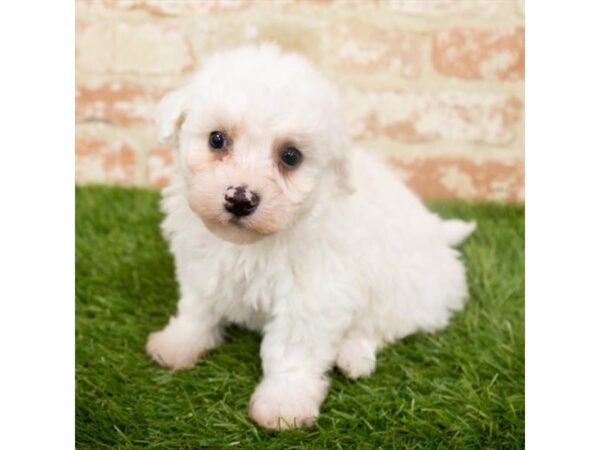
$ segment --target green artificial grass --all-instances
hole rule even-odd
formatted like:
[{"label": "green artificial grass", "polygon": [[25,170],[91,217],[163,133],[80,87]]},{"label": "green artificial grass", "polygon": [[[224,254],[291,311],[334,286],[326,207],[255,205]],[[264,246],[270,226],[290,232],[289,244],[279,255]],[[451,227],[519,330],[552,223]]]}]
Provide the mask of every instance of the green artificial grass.
[{"label": "green artificial grass", "polygon": [[159,232],[159,193],[151,191],[87,186],[76,190],[76,442],[78,448],[223,448],[407,448],[421,449],[522,448],[524,441],[524,207],[437,201],[430,206],[444,216],[478,221],[478,231],[461,247],[467,264],[471,296],[465,311],[456,314],[448,329],[433,335],[417,334],[386,348],[379,354],[376,373],[367,379],[352,382],[333,370],[331,388],[315,428],[282,432],[266,431],[255,426],[247,416],[248,401],[260,376],[259,335],[244,330],[229,329],[225,344],[209,354],[191,370],[173,373],[154,364],[143,352],[148,333],[163,327],[175,309],[177,292],[172,259]]}]

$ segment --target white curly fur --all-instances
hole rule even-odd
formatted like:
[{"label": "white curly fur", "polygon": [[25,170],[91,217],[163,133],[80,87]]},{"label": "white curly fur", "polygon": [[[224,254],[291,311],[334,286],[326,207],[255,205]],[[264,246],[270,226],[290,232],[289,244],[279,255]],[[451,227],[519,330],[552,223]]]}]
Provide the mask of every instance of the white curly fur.
[{"label": "white curly fur", "polygon": [[[476,226],[456,220],[444,221],[427,209],[377,157],[353,147],[349,141],[337,92],[301,56],[282,52],[275,45],[265,44],[222,52],[210,58],[187,86],[166,96],[158,107],[157,122],[160,140],[173,142],[177,148],[178,173],[163,193],[164,232],[174,256],[181,295],[176,313],[164,330],[151,334],[146,350],[158,362],[176,370],[192,366],[202,354],[220,344],[222,328],[232,322],[263,333],[261,352],[263,377],[250,402],[250,417],[265,428],[283,428],[312,425],[329,388],[326,373],[335,365],[350,378],[370,375],[375,369],[376,353],[383,345],[418,331],[432,332],[446,327],[452,312],[461,309],[467,296],[466,273],[455,248]],[[223,194],[233,186],[244,185],[258,194],[261,201],[255,213],[237,220],[223,208]],[[296,146],[305,157],[297,169],[283,168],[279,160],[281,147]],[[209,133],[218,130],[227,134],[227,150],[215,151],[208,146]]]}]

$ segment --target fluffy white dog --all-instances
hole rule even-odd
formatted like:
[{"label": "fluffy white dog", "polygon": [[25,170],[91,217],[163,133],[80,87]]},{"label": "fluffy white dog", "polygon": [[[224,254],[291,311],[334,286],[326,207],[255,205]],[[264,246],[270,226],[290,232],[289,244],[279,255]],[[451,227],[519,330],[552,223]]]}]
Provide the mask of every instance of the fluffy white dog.
[{"label": "fluffy white dog", "polygon": [[263,376],[250,401],[249,416],[261,426],[275,428],[312,425],[329,388],[326,373],[335,365],[351,379],[372,374],[375,368],[377,351],[385,344],[419,331],[432,332],[446,327],[452,312],[461,308],[467,296],[465,270],[454,248],[474,230],[475,224],[456,220],[444,221],[430,212],[375,156],[354,148],[349,141],[337,92],[300,55],[284,53],[275,45],[244,46],[212,56],[188,85],[167,95],[158,106],[157,118],[160,140],[177,146],[177,174],[164,192],[162,207],[167,216],[162,226],[174,255],[180,291],[177,313],[163,330],[150,335],[146,351],[158,362],[173,369],[191,368],[203,354],[221,344],[224,326],[234,323],[263,333],[261,353]]}]

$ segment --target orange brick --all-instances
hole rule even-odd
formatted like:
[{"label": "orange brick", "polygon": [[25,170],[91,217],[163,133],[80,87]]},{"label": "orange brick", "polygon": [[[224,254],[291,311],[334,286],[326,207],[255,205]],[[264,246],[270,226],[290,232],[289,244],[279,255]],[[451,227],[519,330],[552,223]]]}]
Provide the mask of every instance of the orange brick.
[{"label": "orange brick", "polygon": [[96,121],[123,126],[142,123],[150,123],[159,97],[156,93],[151,92],[139,85],[116,83],[107,83],[97,86],[78,86],[76,92],[76,118],[77,122]]},{"label": "orange brick", "polygon": [[76,62],[77,70],[88,73],[103,74],[172,75],[186,74],[192,72],[195,64],[191,44],[179,28],[150,22],[130,24],[123,22],[111,22],[89,23],[80,21],[76,30]]},{"label": "orange brick", "polygon": [[341,25],[333,30],[333,35],[327,59],[339,70],[344,72],[364,74],[379,73],[411,79],[418,78],[421,72],[421,52],[422,44],[421,37],[414,33],[408,33],[400,31],[379,29],[361,22],[349,22]]},{"label": "orange brick", "polygon": [[507,80],[512,81],[524,79],[525,54],[525,32],[523,27],[489,30],[471,28],[455,28],[438,32],[433,36],[432,53],[432,62],[435,69],[439,74],[465,79]]},{"label": "orange brick", "polygon": [[115,142],[94,137],[82,136],[76,136],[76,183],[104,183],[129,185],[135,184],[137,173],[139,169],[139,163],[136,150],[128,142]]},{"label": "orange brick", "polygon": [[216,14],[226,12],[240,11],[248,8],[253,4],[253,0],[85,0],[85,8],[96,11],[103,7],[104,9],[131,10],[143,11],[152,16],[159,17],[185,16],[190,14],[199,13],[203,13]]},{"label": "orange brick", "polygon": [[147,179],[150,186],[162,188],[166,186],[173,175],[175,170],[174,163],[174,150],[168,147],[160,146],[150,150],[147,163]]},{"label": "orange brick", "polygon": [[485,92],[472,93],[455,91],[432,93],[393,91],[364,91],[352,90],[345,93],[349,121],[352,136],[358,140],[380,137],[409,142],[426,142],[440,140],[451,142],[466,142],[482,144],[504,145],[510,143],[516,137],[517,127],[521,120],[523,107],[521,101],[511,95]]},{"label": "orange brick", "polygon": [[488,15],[496,12],[500,3],[510,1],[508,0],[386,0],[388,8],[392,11],[407,14],[430,16],[437,16],[462,13],[475,14],[483,14]]},{"label": "orange brick", "polygon": [[524,165],[522,161],[500,161],[492,160],[476,161],[462,157],[438,157],[415,159],[406,159],[393,157],[389,159],[391,166],[400,171],[407,184],[419,195],[425,198],[436,199],[450,199],[457,198],[487,201],[524,202]]},{"label": "orange brick", "polygon": [[118,0],[75,0],[75,9],[77,14],[84,13],[93,14],[97,15],[100,14],[104,14],[115,8],[117,5]]},{"label": "orange brick", "polygon": [[279,0],[272,3],[277,6],[281,6],[285,8],[296,9],[299,7],[306,7],[321,8],[325,7],[329,9],[347,10],[350,8],[367,8],[372,9],[378,7],[382,0]]}]

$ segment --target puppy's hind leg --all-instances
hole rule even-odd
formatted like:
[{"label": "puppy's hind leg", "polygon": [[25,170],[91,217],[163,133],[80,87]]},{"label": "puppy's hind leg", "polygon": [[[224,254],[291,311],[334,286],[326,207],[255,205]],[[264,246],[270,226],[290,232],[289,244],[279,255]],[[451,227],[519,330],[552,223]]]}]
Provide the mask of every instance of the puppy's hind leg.
[{"label": "puppy's hind leg", "polygon": [[356,331],[351,331],[343,341],[337,356],[336,365],[341,372],[347,377],[353,379],[370,376],[374,372],[376,365],[376,360],[377,342],[371,337],[364,333]]}]

